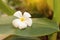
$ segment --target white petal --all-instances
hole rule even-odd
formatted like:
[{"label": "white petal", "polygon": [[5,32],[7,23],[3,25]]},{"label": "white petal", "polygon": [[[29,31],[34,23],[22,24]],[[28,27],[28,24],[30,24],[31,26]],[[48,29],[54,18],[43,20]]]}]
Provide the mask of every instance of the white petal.
[{"label": "white petal", "polygon": [[30,26],[32,25],[32,20],[33,19],[29,18],[25,21],[29,27]]},{"label": "white petal", "polygon": [[12,23],[14,27],[18,27],[19,25],[19,19],[15,19],[15,21],[14,19]]},{"label": "white petal", "polygon": [[27,27],[27,24],[25,22],[21,22],[19,19],[15,19],[14,21],[13,19],[12,25],[13,23],[14,27],[18,27],[19,29],[23,29]]},{"label": "white petal", "polygon": [[24,12],[23,16],[27,18],[32,16],[27,12]]},{"label": "white petal", "polygon": [[27,24],[23,22],[20,22],[19,25],[19,29],[23,29],[27,27]]},{"label": "white petal", "polygon": [[22,16],[22,12],[20,11],[18,11],[14,13],[14,17],[15,16],[19,18]]}]

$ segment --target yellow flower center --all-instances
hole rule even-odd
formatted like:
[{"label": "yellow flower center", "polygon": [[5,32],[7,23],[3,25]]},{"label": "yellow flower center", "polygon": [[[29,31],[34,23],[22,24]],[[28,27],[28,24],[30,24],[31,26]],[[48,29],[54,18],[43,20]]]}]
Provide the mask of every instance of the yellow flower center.
[{"label": "yellow flower center", "polygon": [[20,19],[22,22],[26,20],[24,19],[26,18],[22,17]]}]

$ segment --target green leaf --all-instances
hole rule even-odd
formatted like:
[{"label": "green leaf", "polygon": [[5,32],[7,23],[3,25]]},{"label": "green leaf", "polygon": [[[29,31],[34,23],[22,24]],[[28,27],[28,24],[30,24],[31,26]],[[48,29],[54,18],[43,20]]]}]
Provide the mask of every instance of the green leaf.
[{"label": "green leaf", "polygon": [[54,19],[58,22],[60,22],[60,0],[54,0]]},{"label": "green leaf", "polygon": [[9,15],[12,15],[15,11],[16,10],[12,10],[9,6],[10,5],[8,5],[1,0],[0,1],[0,11],[1,11]]},{"label": "green leaf", "polygon": [[[56,23],[57,22],[55,22],[51,20],[49,20],[45,18],[33,18],[32,17],[33,21],[32,27],[29,27],[23,30],[21,30],[18,28],[14,28],[12,24],[12,19],[13,21],[14,17],[9,16],[11,17],[1,17],[0,22],[0,34],[9,34],[13,35],[11,34],[22,36],[35,37],[40,36],[49,35],[53,33],[58,31],[59,28],[58,27]],[[6,18],[6,19],[5,20],[5,18]]]},{"label": "green leaf", "polygon": [[13,35],[11,35],[4,39],[5,40],[41,40],[39,38],[27,37],[19,36]]}]

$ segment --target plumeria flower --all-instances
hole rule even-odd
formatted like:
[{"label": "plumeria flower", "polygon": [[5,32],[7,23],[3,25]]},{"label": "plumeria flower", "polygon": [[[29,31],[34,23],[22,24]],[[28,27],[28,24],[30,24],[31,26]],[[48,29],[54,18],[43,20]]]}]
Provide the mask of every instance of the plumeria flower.
[{"label": "plumeria flower", "polygon": [[24,12],[23,16],[21,11],[18,11],[14,13],[14,16],[18,18],[16,19],[14,19],[12,23],[14,26],[15,27],[21,29],[27,28],[27,26],[30,26],[31,28],[32,23],[32,19],[30,18],[31,16],[28,12]]}]

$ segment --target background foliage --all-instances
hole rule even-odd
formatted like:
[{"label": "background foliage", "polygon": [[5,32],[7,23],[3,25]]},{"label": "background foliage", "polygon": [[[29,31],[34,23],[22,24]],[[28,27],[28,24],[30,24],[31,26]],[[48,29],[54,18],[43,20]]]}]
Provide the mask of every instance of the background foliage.
[{"label": "background foliage", "polygon": [[[49,38],[49,40],[54,40],[54,38],[51,38],[54,37],[54,35],[53,34],[59,31],[59,22],[60,22],[59,16],[60,17],[59,15],[59,11],[60,9],[59,9],[59,5],[56,6],[56,2],[57,2],[57,4],[59,4],[59,1],[58,0],[55,0],[55,1],[54,0],[0,0],[0,11],[1,13],[0,13],[0,34],[3,35],[5,34],[5,35],[8,35],[8,37],[3,40],[18,40],[18,39],[21,39],[21,40],[40,40],[38,37],[40,37],[40,36],[45,36],[45,35],[48,35],[50,38]],[[11,16],[14,14],[15,11],[21,10],[20,11],[25,12],[26,11],[30,13],[31,13],[32,16],[32,19],[33,19],[33,24],[31,28],[28,28],[23,30],[20,30],[21,29],[15,28],[13,27],[12,23],[11,23],[13,19],[16,17]],[[54,5],[55,7],[53,8],[53,1],[54,1]],[[50,35],[52,34],[53,36],[51,37],[51,36],[49,36]],[[53,14],[53,11],[54,11],[54,14]],[[6,14],[7,16],[4,16]],[[10,35],[12,35],[10,36]],[[55,36],[56,37],[56,35]],[[30,38],[32,38],[30,39]],[[35,39],[35,38],[37,38]],[[55,8],[55,9],[54,9]],[[3,15],[4,14],[4,15]],[[54,20],[55,19],[55,20]],[[57,20],[57,21],[56,20]],[[57,23],[58,22],[58,23]]]}]

